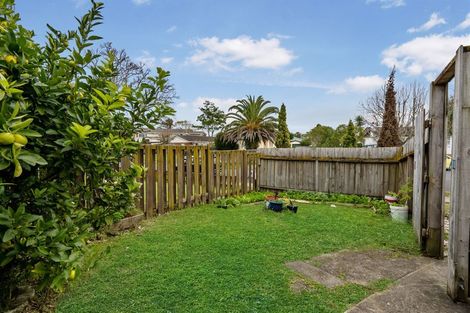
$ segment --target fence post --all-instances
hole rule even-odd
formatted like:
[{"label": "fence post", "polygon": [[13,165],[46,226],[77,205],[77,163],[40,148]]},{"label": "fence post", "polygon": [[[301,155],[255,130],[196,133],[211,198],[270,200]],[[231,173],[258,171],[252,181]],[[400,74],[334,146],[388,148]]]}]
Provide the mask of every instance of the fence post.
[{"label": "fence post", "polygon": [[453,134],[452,165],[451,204],[452,210],[450,216],[449,250],[448,261],[449,266],[448,281],[448,294],[454,300],[468,302],[470,294],[469,260],[470,194],[468,187],[470,184],[470,91],[468,85],[470,78],[470,53],[461,46],[457,52],[455,64],[455,95],[453,123]]},{"label": "fence post", "polygon": [[428,256],[440,258],[443,257],[444,199],[444,169],[445,165],[444,161],[446,149],[445,118],[445,108],[447,100],[447,85],[435,85],[434,82],[431,86],[431,98],[430,111],[431,123],[429,135],[429,159],[428,174],[429,180],[427,198],[427,217],[428,235],[425,241],[425,248]]}]

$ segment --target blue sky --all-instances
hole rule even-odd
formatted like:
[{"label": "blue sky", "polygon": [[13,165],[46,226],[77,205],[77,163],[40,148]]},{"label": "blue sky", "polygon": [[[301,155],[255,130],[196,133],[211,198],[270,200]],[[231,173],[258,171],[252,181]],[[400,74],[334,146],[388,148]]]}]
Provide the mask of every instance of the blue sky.
[{"label": "blue sky", "polygon": [[[427,85],[450,59],[460,44],[470,45],[470,0],[337,0],[330,1],[300,0],[114,0],[105,2],[104,23],[97,32],[117,48],[125,49],[131,57],[152,67],[159,66],[171,71],[173,83],[179,97],[174,105],[178,119],[195,120],[199,107],[206,98],[225,109],[245,95],[261,95],[278,107],[283,101],[287,106],[290,131],[307,131],[319,123],[335,126],[360,113],[359,103],[382,84],[394,64],[398,68],[397,84],[418,80]],[[38,39],[42,41],[46,31],[46,22],[62,30],[73,29],[76,23],[73,17],[82,15],[90,4],[85,0],[17,0],[17,10],[21,13],[23,25],[35,31]]]}]

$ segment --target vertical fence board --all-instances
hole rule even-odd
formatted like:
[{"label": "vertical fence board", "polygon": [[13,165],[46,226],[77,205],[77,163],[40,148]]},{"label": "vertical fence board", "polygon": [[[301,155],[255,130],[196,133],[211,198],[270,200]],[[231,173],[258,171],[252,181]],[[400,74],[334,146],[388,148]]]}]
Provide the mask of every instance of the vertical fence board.
[{"label": "vertical fence board", "polygon": [[186,160],[187,178],[186,189],[186,206],[192,206],[193,204],[193,153],[191,148],[189,148],[185,150]]},{"label": "vertical fence board", "polygon": [[175,188],[175,158],[174,147],[168,147],[167,150],[167,162],[168,184],[168,207],[169,211],[171,211],[175,209]]},{"label": "vertical fence board", "polygon": [[155,188],[156,190],[155,181],[155,157],[153,147],[149,145],[145,147],[145,155],[147,168],[146,179],[146,206],[145,213],[146,217],[152,217],[155,212]]},{"label": "vertical fence board", "polygon": [[207,149],[202,148],[198,151],[200,151],[200,155],[201,167],[200,166],[201,172],[201,199],[202,203],[206,203],[208,199],[207,192],[208,190],[207,185],[208,187],[207,162]]},{"label": "vertical fence board", "polygon": [[184,162],[184,157],[183,148],[181,147],[177,147],[176,152],[177,175],[177,207],[179,208],[183,208],[184,206],[184,201],[185,197],[184,192],[184,179],[185,175]]},{"label": "vertical fence board", "polygon": [[193,190],[194,194],[194,204],[197,205],[200,203],[200,169],[199,164],[200,166],[199,151],[199,147],[195,146],[193,150],[193,154],[194,158],[193,162],[194,174],[194,186]]}]

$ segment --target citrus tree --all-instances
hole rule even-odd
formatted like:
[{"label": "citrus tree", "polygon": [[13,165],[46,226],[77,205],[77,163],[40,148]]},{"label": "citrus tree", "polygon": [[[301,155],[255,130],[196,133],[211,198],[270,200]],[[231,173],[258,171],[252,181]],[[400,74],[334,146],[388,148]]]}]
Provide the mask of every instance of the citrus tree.
[{"label": "citrus tree", "polygon": [[0,282],[0,309],[5,308],[12,292],[16,286],[27,283],[39,288],[50,287],[60,291],[66,282],[79,273],[86,242],[95,231],[123,217],[134,205],[134,199],[139,187],[136,178],[142,173],[142,168],[134,164],[127,170],[119,170],[120,159],[135,154],[138,144],[133,139],[135,133],[143,126],[151,126],[174,112],[167,102],[159,102],[159,96],[168,84],[169,72],[159,68],[155,76],[150,76],[138,86],[118,86],[112,82],[117,73],[113,52],[103,56],[94,52],[94,44],[102,39],[95,34],[95,28],[102,23],[102,3],[92,1],[92,7],[78,22],[77,30],[62,32],[50,26],[44,46],[34,42],[33,33],[21,26],[19,16],[14,10],[14,0],[0,0]]}]

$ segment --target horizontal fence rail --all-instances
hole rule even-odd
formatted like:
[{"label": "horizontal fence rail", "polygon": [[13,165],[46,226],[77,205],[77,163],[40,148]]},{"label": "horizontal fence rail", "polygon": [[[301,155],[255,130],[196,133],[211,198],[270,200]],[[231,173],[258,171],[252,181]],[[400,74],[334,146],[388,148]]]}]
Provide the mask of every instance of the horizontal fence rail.
[{"label": "horizontal fence rail", "polygon": [[389,191],[398,191],[399,187],[413,177],[413,147],[412,143],[408,143],[403,147],[379,148],[308,148],[304,147],[279,149],[257,149],[260,156],[260,174],[259,187],[266,189],[283,190],[290,189],[331,193],[337,193],[352,194],[382,197]]},{"label": "horizontal fence rail", "polygon": [[[206,146],[176,146],[154,145],[143,145],[139,152],[134,156],[134,162],[146,168],[145,174],[141,182],[141,195],[135,205],[144,212],[146,217],[150,217],[156,214],[162,214],[173,210],[205,203],[209,203],[218,198],[240,195],[251,191],[258,190],[259,172],[259,155],[254,151],[230,150],[225,151],[213,150]],[[130,161],[124,159],[122,164],[126,166]]]}]

